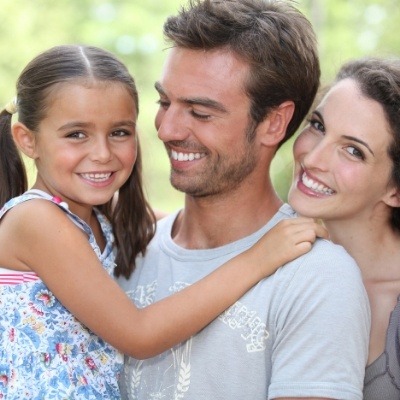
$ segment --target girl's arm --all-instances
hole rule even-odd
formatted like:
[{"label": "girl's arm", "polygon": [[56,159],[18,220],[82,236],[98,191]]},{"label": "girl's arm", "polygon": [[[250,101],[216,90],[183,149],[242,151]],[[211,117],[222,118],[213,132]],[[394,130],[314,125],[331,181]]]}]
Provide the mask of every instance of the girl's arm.
[{"label": "girl's arm", "polygon": [[8,243],[19,243],[14,250],[18,257],[19,269],[28,268],[36,272],[60,301],[85,325],[102,338],[124,353],[137,358],[147,358],[160,353],[195,334],[209,323],[260,280],[274,272],[281,265],[307,252],[317,236],[326,236],[324,229],[310,219],[302,218],[287,220],[280,223],[251,248],[228,262],[211,274],[193,285],[165,299],[142,309],[137,308],[104,269],[90,246],[84,233],[75,226],[62,211],[45,201],[31,201],[20,205],[7,214],[2,222],[2,229],[8,225]]}]

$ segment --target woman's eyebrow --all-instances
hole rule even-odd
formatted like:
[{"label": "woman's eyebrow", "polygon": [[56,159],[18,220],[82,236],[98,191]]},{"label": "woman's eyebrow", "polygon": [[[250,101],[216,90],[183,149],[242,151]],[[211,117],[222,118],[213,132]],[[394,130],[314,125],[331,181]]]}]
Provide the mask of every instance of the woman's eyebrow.
[{"label": "woman's eyebrow", "polygon": [[375,156],[374,152],[372,150],[367,143],[362,140],[359,139],[355,137],[346,135],[343,135],[344,138],[350,140],[354,141],[366,147],[373,156]]}]

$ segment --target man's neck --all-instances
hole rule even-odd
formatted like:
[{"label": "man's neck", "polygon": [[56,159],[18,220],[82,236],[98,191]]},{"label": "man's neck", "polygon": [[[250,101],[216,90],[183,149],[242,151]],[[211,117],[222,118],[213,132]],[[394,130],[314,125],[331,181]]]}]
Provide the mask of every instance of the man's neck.
[{"label": "man's neck", "polygon": [[190,249],[206,249],[219,247],[243,238],[257,231],[269,221],[278,210],[282,203],[274,190],[267,190],[262,193],[254,191],[244,196],[231,196],[223,198],[215,196],[204,198],[194,198],[186,195],[184,209],[177,218],[172,229],[172,236],[175,243],[182,247]]}]

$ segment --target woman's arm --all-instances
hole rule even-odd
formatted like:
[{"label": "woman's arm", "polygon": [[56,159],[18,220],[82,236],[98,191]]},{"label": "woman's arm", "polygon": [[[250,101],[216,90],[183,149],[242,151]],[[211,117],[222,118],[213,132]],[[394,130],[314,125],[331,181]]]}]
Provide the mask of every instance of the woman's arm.
[{"label": "woman's arm", "polygon": [[15,219],[14,230],[9,232],[9,241],[21,243],[17,246],[18,261],[37,273],[59,300],[85,325],[98,335],[121,351],[136,358],[147,358],[160,353],[195,334],[215,318],[260,280],[274,272],[278,267],[309,250],[317,235],[325,236],[323,228],[309,219],[304,218],[284,221],[275,227],[250,249],[239,255],[197,283],[163,300],[141,310],[136,307],[103,268],[83,233],[67,218],[63,211],[46,202],[35,202],[35,208],[28,207],[30,201],[15,208],[5,219]]}]

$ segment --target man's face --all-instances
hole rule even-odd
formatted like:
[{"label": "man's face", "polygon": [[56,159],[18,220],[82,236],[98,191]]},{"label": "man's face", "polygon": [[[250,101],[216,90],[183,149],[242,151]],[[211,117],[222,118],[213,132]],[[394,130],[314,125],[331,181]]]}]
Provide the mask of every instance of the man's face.
[{"label": "man's face", "polygon": [[189,195],[197,197],[228,193],[246,179],[253,171],[256,165],[258,155],[256,141],[249,142],[246,136],[251,127],[250,112],[250,100],[244,91],[244,81],[249,72],[249,66],[243,61],[238,59],[226,50],[205,51],[184,49],[179,47],[170,49],[161,78],[155,85],[160,97],[159,102],[160,106],[155,121],[159,138],[163,141],[169,155],[171,164],[171,183],[177,189]]}]

